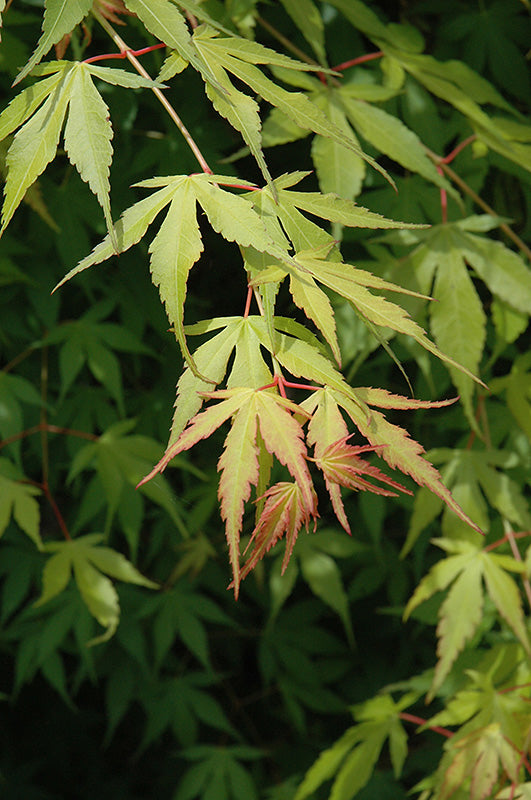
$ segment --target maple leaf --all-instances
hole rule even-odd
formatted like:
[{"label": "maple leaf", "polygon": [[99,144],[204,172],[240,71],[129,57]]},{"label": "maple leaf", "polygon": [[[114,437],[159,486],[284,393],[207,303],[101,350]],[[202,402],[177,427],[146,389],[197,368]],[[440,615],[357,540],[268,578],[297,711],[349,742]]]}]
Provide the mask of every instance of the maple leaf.
[{"label": "maple leaf", "polygon": [[245,552],[253,545],[251,552],[241,571],[240,579],[245,578],[263,556],[285,533],[286,537],[286,547],[282,564],[281,575],[286,571],[298,533],[303,525],[308,529],[311,520],[316,521],[317,516],[317,505],[315,493],[311,491],[311,504],[308,506],[308,499],[299,484],[291,482],[279,482],[267,490],[263,496],[265,503]]},{"label": "maple leaf", "polygon": [[439,657],[428,698],[432,697],[442,684],[459,653],[474,634],[482,618],[483,600],[482,580],[484,581],[487,592],[496,607],[529,655],[531,648],[523,615],[521,594],[507,571],[525,572],[525,565],[511,557],[482,550],[469,542],[446,539],[437,539],[433,542],[450,553],[448,557],[436,563],[418,585],[406,607],[404,617],[408,617],[414,609],[438,591],[442,591],[452,584],[447,596],[439,610],[439,621],[437,629],[438,641],[437,653]]},{"label": "maple leaf", "polygon": [[206,397],[220,402],[197,414],[175,442],[168,447],[163,457],[148,475],[140,482],[139,487],[165,469],[169,462],[179,453],[189,449],[202,439],[207,438],[228,419],[233,417],[232,426],[225,440],[224,451],[218,462],[220,477],[218,495],[221,502],[221,514],[226,526],[226,535],[233,574],[233,586],[238,597],[240,579],[239,544],[245,502],[249,500],[252,486],[257,486],[260,476],[259,446],[257,442],[258,430],[266,450],[286,466],[294,479],[301,494],[302,508],[313,509],[315,505],[313,486],[306,460],[306,449],[301,425],[294,417],[292,412],[307,416],[306,412],[297,405],[275,393],[241,387],[206,393]]},{"label": "maple leaf", "polygon": [[42,549],[53,554],[44,567],[42,595],[34,604],[38,606],[43,605],[65,589],[73,573],[81,596],[89,611],[106,630],[103,635],[92,640],[89,644],[95,644],[107,640],[113,636],[119,622],[120,611],[118,595],[114,586],[108,576],[126,582],[152,589],[158,588],[158,584],[147,579],[121,554],[106,546],[99,546],[104,537],[99,534],[90,534],[71,541],[46,543]]},{"label": "maple leaf", "polygon": [[97,198],[103,211],[112,247],[118,249],[111,216],[109,172],[113,152],[111,142],[113,134],[108,107],[93,83],[94,77],[111,84],[132,88],[156,86],[153,81],[119,70],[79,62],[53,61],[36,67],[33,74],[50,76],[39,83],[23,90],[0,115],[0,140],[19,128],[9,148],[6,159],[8,173],[4,192],[5,196],[2,212],[2,234],[29,188],[54,158],[65,118],[64,143],[68,157]]},{"label": "maple leaf", "polygon": [[321,455],[314,459],[317,466],[323,473],[334,510],[339,521],[347,533],[351,533],[345,513],[340,491],[340,486],[355,490],[365,490],[384,496],[397,497],[396,491],[392,491],[373,484],[361,476],[365,475],[380,481],[385,484],[408,494],[413,493],[387,476],[376,467],[369,464],[359,457],[361,453],[374,451],[380,449],[371,445],[355,446],[347,444],[350,434],[324,448]]},{"label": "maple leaf", "polygon": [[[145,188],[158,188],[154,193],[127,209],[116,224],[113,233],[118,243],[118,252],[122,253],[139,242],[162,209],[169,205],[168,213],[149,247],[151,272],[188,365],[196,377],[211,384],[216,381],[200,373],[189,351],[184,331],[184,307],[188,275],[201,256],[203,248],[197,215],[197,203],[203,208],[213,229],[229,241],[270,254],[274,258],[290,260],[289,253],[270,236],[264,223],[245,198],[219,188],[219,184],[234,184],[234,178],[207,174],[169,176],[145,180],[135,185]],[[103,241],[59,282],[55,289],[80,272],[109,258],[117,252],[113,245],[113,237],[109,234]]]}]

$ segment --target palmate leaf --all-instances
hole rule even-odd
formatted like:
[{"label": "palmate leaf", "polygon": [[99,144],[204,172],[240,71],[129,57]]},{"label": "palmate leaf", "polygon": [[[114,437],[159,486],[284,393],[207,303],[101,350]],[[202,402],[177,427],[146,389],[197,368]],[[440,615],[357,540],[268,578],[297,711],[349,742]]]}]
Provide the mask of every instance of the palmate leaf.
[{"label": "palmate leaf", "polygon": [[109,639],[115,632],[119,622],[120,611],[117,593],[109,577],[149,588],[158,588],[158,585],[144,577],[137,570],[124,556],[110,548],[99,546],[104,536],[97,534],[90,534],[70,541],[47,543],[42,549],[53,554],[44,567],[42,593],[35,605],[40,606],[53,598],[65,589],[73,572],[81,596],[89,611],[106,630],[102,636],[92,641],[92,644]]},{"label": "palmate leaf", "polygon": [[43,21],[43,31],[36,49],[28,62],[17,76],[15,83],[19,82],[30,73],[52,46],[60,41],[64,36],[72,31],[84,18],[89,13],[93,3],[92,0],[45,0],[45,11]]},{"label": "palmate leaf", "polygon": [[442,591],[452,584],[446,599],[440,607],[437,634],[439,639],[437,652],[439,657],[430,691],[429,697],[433,697],[447,676],[457,656],[475,632],[482,617],[483,595],[481,584],[483,579],[488,594],[500,613],[529,654],[531,650],[523,615],[521,594],[507,571],[525,572],[525,565],[509,556],[494,554],[465,541],[438,539],[434,542],[450,553],[448,557],[438,562],[421,581],[406,607],[404,614],[405,619],[422,603],[438,591]]},{"label": "palmate leaf", "polygon": [[324,782],[334,779],[329,796],[331,800],[351,800],[369,780],[385,743],[388,738],[392,764],[395,777],[400,775],[407,752],[407,736],[400,718],[400,713],[416,700],[416,696],[409,692],[396,703],[389,694],[382,695],[352,709],[357,724],[350,728],[329,748],[322,753],[306,774],[295,795],[294,800],[303,800],[312,795]]},{"label": "palmate leaf", "polygon": [[0,116],[0,137],[3,138],[20,126],[9,149],[6,159],[8,170],[2,214],[2,234],[25,194],[55,155],[65,117],[68,112],[64,135],[65,147],[68,157],[97,198],[102,208],[113,247],[116,251],[117,244],[112,223],[109,196],[109,169],[113,153],[111,143],[113,132],[108,116],[108,108],[93,84],[92,75],[106,82],[134,88],[156,85],[151,81],[120,70],[104,68],[78,62],[56,61],[36,68],[34,73],[42,75],[53,73],[36,85],[22,91]]},{"label": "palmate leaf", "polygon": [[222,516],[225,521],[235,594],[238,595],[240,578],[239,551],[239,539],[245,502],[249,499],[251,486],[257,486],[259,475],[256,438],[258,421],[261,437],[268,452],[274,454],[281,464],[285,465],[295,480],[305,508],[314,508],[315,503],[312,483],[307,464],[302,428],[289,412],[301,411],[299,407],[274,393],[246,388],[238,388],[208,393],[208,398],[222,400],[218,404],[211,406],[196,416],[149,474],[138,485],[143,485],[166,467],[175,455],[189,449],[200,440],[208,437],[230,417],[234,417],[231,429],[226,439],[224,452],[218,463],[220,473],[219,494]]},{"label": "palmate leaf", "polygon": [[[155,193],[126,210],[114,228],[119,252],[124,252],[139,241],[162,209],[171,203],[168,215],[150,245],[151,267],[154,282],[159,286],[160,293],[188,364],[195,377],[212,384],[214,379],[200,373],[189,353],[185,338],[183,317],[187,278],[190,270],[201,254],[202,246],[196,214],[197,202],[203,208],[212,227],[226,239],[246,247],[251,246],[259,251],[266,252],[277,258],[290,258],[281,245],[274,242],[263,223],[246,199],[220,188],[219,183],[234,183],[234,178],[201,174],[188,176],[173,176],[150,179],[136,185],[142,187],[159,189]],[[115,251],[109,234],[93,251],[65,276],[56,288],[80,272],[110,257]]]},{"label": "palmate leaf", "polygon": [[[285,114],[299,127],[330,138],[356,153],[380,172],[392,183],[385,170],[357,145],[354,138],[335,126],[307,96],[300,92],[288,92],[265,76],[255,65],[262,64],[300,70],[316,70],[314,66],[302,64],[251,41],[217,37],[214,31],[207,29],[195,29],[193,42],[200,58],[211,73],[216,74],[221,69],[226,73],[222,85],[217,87],[218,91],[229,93],[229,97],[218,101],[219,111],[229,119],[227,101],[241,108],[238,128],[242,134],[246,133],[248,138],[243,137],[260,164],[263,160],[256,130],[256,117],[250,114],[249,103],[247,114],[241,116],[246,105],[242,95],[228,81],[227,72],[246,84],[262,98]],[[230,122],[238,122],[238,114],[234,111],[231,116]],[[211,91],[208,96],[214,102],[213,95]],[[268,174],[263,176],[269,181]]]},{"label": "palmate leaf", "polygon": [[[405,430],[388,422],[382,414],[369,406],[379,406],[382,402],[386,408],[391,398],[388,393],[368,388],[349,389],[348,394],[342,389],[332,388],[329,382],[323,392],[328,394],[327,402],[336,405],[347,414],[365,439],[377,448],[382,457],[392,468],[396,468],[409,475],[421,486],[425,486],[436,495],[465,522],[476,531],[482,532],[479,528],[465,513],[442,482],[441,477],[435,467],[422,457],[424,450],[418,442],[411,439]],[[437,401],[433,403],[398,397],[396,401],[401,408],[434,407],[445,405],[452,401]],[[322,395],[317,398],[318,403],[324,402]]]},{"label": "palmate leaf", "polygon": [[3,457],[0,461],[0,537],[4,534],[12,516],[17,524],[40,550],[43,546],[39,529],[40,525],[40,512],[39,505],[36,499],[41,493],[40,489],[25,482],[25,477],[16,466]]}]

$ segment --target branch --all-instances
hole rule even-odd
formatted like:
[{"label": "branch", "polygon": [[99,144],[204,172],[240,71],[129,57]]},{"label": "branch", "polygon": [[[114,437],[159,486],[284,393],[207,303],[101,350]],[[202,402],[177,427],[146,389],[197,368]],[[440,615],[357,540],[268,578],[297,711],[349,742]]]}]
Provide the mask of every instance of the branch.
[{"label": "branch", "polygon": [[[153,92],[167,112],[180,131],[188,145],[194,154],[204,173],[213,174],[213,173],[192,136],[172,106],[158,87],[152,87]],[[129,61],[140,75],[149,80],[153,80],[135,56],[132,50],[119,35],[112,26],[97,10],[93,9],[92,13],[96,19],[108,34],[120,51]]]}]

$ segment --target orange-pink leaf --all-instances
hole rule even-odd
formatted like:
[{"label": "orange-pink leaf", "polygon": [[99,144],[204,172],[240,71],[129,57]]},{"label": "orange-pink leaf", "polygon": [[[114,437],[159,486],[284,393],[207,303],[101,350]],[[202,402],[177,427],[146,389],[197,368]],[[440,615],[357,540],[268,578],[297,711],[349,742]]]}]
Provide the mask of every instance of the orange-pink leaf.
[{"label": "orange-pink leaf", "polygon": [[264,495],[265,503],[263,511],[253,532],[249,546],[253,545],[252,551],[241,572],[242,579],[248,574],[271,547],[285,534],[286,538],[286,549],[282,566],[283,573],[289,561],[298,532],[303,525],[308,528],[311,520],[315,520],[317,516],[316,500],[315,493],[311,492],[311,502],[309,506],[305,500],[305,495],[298,483],[280,482],[271,487]]},{"label": "orange-pink leaf", "polygon": [[411,494],[409,490],[387,476],[376,467],[369,464],[358,456],[362,453],[380,449],[372,445],[360,446],[354,446],[347,443],[350,436],[346,436],[338,441],[329,445],[315,460],[316,465],[322,470],[335,513],[343,528],[350,534],[350,528],[345,514],[340,491],[340,486],[355,490],[361,490],[368,491],[385,496],[397,496],[396,492],[373,484],[362,476],[366,475],[400,491]]}]

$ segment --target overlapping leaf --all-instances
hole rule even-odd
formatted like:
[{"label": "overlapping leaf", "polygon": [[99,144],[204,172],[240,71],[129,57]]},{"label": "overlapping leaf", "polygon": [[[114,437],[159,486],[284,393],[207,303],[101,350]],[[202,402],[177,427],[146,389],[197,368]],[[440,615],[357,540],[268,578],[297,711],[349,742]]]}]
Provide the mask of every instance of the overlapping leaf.
[{"label": "overlapping leaf", "polygon": [[49,63],[35,70],[36,75],[50,75],[37,85],[24,89],[0,115],[0,137],[4,138],[20,127],[8,151],[6,162],[8,168],[0,234],[4,231],[27,191],[55,156],[63,124],[68,111],[64,135],[65,148],[71,162],[96,196],[102,208],[113,247],[117,248],[112,223],[109,195],[109,169],[112,158],[112,129],[108,116],[108,108],[91,80],[93,75],[106,82],[133,87],[151,87],[156,84],[146,78],[132,75],[120,70],[97,67],[87,63],[59,61]]},{"label": "overlapping leaf", "polygon": [[439,611],[439,623],[437,628],[438,642],[437,652],[439,659],[435,671],[430,694],[435,694],[447,676],[456,658],[476,630],[482,618],[483,600],[482,579],[485,583],[487,592],[501,615],[529,654],[531,648],[524,620],[521,595],[508,571],[520,573],[526,570],[524,564],[509,556],[497,554],[482,550],[469,542],[440,539],[434,542],[451,554],[436,564],[418,585],[405,610],[406,618],[422,603],[438,591],[442,591],[452,584],[449,592]]},{"label": "overlapping leaf", "polygon": [[400,775],[407,752],[407,736],[399,716],[401,712],[415,701],[415,696],[407,693],[396,703],[387,693],[352,709],[358,723],[349,729],[329,749],[324,750],[306,774],[295,795],[294,800],[303,800],[311,795],[325,782],[333,780],[330,796],[331,800],[354,797],[369,780],[386,740],[388,739],[392,765],[396,777]]},{"label": "overlapping leaf", "polygon": [[140,482],[141,486],[165,468],[175,455],[189,449],[200,440],[208,437],[229,418],[234,417],[231,428],[225,442],[225,449],[218,463],[220,473],[219,494],[222,516],[225,521],[230,560],[233,572],[235,593],[238,594],[240,578],[239,551],[239,540],[245,503],[250,498],[251,486],[257,486],[259,475],[257,432],[257,424],[268,452],[273,453],[281,463],[286,466],[294,479],[304,509],[313,509],[315,505],[312,483],[305,457],[306,453],[301,426],[289,412],[300,411],[298,406],[273,393],[244,388],[211,392],[208,397],[222,401],[197,415],[150,473]]},{"label": "overlapping leaf", "polygon": [[4,533],[12,516],[17,524],[39,549],[42,549],[42,542],[40,534],[40,510],[36,497],[41,494],[41,490],[37,487],[27,483],[25,477],[16,466],[3,457],[0,461],[0,537]]},{"label": "overlapping leaf", "polygon": [[[203,174],[197,175],[156,178],[141,182],[138,186],[159,189],[149,197],[135,204],[124,212],[113,231],[120,252],[124,252],[140,240],[162,209],[170,203],[168,214],[150,245],[152,274],[188,363],[195,376],[212,383],[214,379],[200,373],[189,353],[184,333],[184,305],[188,274],[201,255],[202,246],[196,209],[197,203],[203,208],[213,228],[225,238],[246,247],[251,246],[259,251],[268,253],[277,258],[289,258],[282,245],[278,245],[270,236],[263,222],[244,198],[220,188],[219,183],[233,183],[235,179]],[[57,285],[59,286],[82,271],[105,260],[114,254],[113,237],[109,235]]]}]

